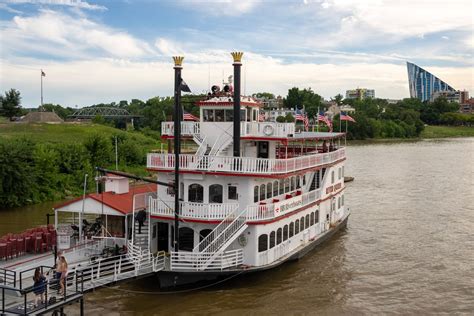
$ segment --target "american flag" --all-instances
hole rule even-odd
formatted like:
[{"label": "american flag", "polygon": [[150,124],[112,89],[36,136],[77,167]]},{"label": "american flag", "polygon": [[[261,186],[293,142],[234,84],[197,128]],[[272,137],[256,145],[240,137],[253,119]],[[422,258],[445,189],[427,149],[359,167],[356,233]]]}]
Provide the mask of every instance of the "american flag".
[{"label": "american flag", "polygon": [[41,76],[44,77],[46,76],[45,72],[41,69]]},{"label": "american flag", "polygon": [[329,128],[329,132],[332,132],[333,128],[332,123],[324,114],[324,112],[319,112],[317,118],[318,121],[321,121],[325,123]]},{"label": "american flag", "polygon": [[184,110],[183,117],[184,121],[199,121],[199,118],[193,115],[192,114],[185,111]]},{"label": "american flag", "polygon": [[295,115],[295,120],[298,121],[303,121],[305,128],[306,131],[310,130],[309,129],[309,120],[306,114],[303,114],[301,110],[297,109],[296,108]]},{"label": "american flag", "polygon": [[265,121],[266,117],[265,119],[265,112],[260,112],[258,117],[258,121],[261,122]]},{"label": "american flag", "polygon": [[356,123],[354,122],[356,122],[355,119],[354,119],[350,116],[346,114],[347,113],[341,111],[340,118],[341,121],[348,121]]}]

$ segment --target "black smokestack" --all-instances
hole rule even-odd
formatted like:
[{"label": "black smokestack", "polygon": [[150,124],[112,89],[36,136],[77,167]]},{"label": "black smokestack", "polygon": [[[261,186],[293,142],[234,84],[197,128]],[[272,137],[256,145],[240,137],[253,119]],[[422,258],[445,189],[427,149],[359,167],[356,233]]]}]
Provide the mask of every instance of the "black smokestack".
[{"label": "black smokestack", "polygon": [[242,65],[241,60],[244,52],[231,52],[232,56],[234,60],[233,67],[234,65],[234,92],[233,103],[234,101],[233,107],[234,111],[233,120],[233,153],[234,157],[240,157],[240,108],[241,74],[241,67]]}]

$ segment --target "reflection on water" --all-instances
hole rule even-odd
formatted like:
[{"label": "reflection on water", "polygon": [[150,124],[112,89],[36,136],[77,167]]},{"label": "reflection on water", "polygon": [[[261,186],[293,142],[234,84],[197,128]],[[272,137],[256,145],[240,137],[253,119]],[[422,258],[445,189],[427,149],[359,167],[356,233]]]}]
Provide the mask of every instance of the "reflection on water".
[{"label": "reflection on water", "polygon": [[[454,313],[469,314],[474,310],[474,244],[473,240],[474,222],[474,168],[474,138],[411,142],[355,145],[348,148],[347,174],[356,178],[346,189],[346,200],[352,211],[347,229],[339,234],[318,251],[312,253],[301,260],[264,273],[236,278],[214,287],[187,293],[161,295],[152,277],[87,294],[86,304],[87,314],[119,315],[180,313],[189,314],[331,314],[382,314],[389,313],[412,314]],[[0,232],[7,228],[5,220],[15,220],[14,227],[26,227],[24,216],[1,212]],[[32,220],[45,220],[42,211],[21,211]],[[77,314],[77,309],[69,308],[68,314]]]}]

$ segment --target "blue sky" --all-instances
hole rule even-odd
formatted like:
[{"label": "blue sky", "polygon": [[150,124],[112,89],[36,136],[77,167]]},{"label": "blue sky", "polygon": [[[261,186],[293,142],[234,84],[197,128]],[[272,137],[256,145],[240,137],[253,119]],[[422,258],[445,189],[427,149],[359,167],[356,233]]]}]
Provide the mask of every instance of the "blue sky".
[{"label": "blue sky", "polygon": [[134,98],[147,99],[151,97],[171,95],[173,82],[172,55],[181,54],[185,56],[183,75],[194,92],[206,91],[209,77],[212,84],[219,83],[232,72],[230,50],[244,50],[244,89],[247,94],[266,91],[285,96],[291,86],[308,87],[327,98],[356,87],[375,88],[377,97],[400,98],[409,96],[405,62],[409,60],[432,72],[456,88],[469,90],[473,94],[473,22],[471,1],[461,0],[456,1],[422,0],[316,0],[280,1],[222,0],[142,1],[18,0],[0,0],[0,89],[18,88],[22,94],[24,107],[37,106],[39,102],[39,68],[47,72],[44,81],[45,102],[81,107],[100,102],[108,102]]}]

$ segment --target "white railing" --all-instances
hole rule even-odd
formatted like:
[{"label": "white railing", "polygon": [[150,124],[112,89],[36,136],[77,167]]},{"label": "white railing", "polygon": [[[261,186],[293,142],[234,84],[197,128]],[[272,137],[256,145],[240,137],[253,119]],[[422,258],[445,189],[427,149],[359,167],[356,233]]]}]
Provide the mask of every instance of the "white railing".
[{"label": "white railing", "polygon": [[[201,271],[206,270],[223,270],[227,268],[239,267],[243,262],[243,249],[237,249],[223,252],[213,258],[211,253],[174,252],[171,252],[170,271],[187,270]],[[209,263],[210,259],[213,261]]]},{"label": "white railing", "polygon": [[[199,122],[187,121],[182,121],[181,124],[181,135],[184,136],[192,136],[196,134],[200,134],[200,124]],[[162,122],[162,135],[170,136],[174,136],[174,122]]]},{"label": "white railing", "polygon": [[[238,203],[214,203],[206,204],[208,203],[185,202],[180,202],[180,217],[207,220],[221,220],[225,218],[238,207]],[[174,216],[174,201],[164,201],[156,199],[150,199],[149,206],[149,211],[151,215],[164,216]]]},{"label": "white railing", "polygon": [[256,221],[267,220],[281,216],[296,210],[302,207],[317,201],[321,198],[321,189],[316,190],[299,195],[277,202],[269,204],[263,205],[249,205],[246,210],[247,221]]},{"label": "white railing", "polygon": [[[241,122],[241,136],[268,137],[291,137],[295,132],[295,123],[262,122]],[[188,136],[192,136],[200,133],[200,122],[185,121],[181,121],[181,135]],[[161,130],[163,135],[170,136],[174,136],[174,122],[162,122]]]},{"label": "white railing", "polygon": [[[208,156],[184,154],[180,155],[178,164],[181,170],[188,170],[219,171],[237,173],[268,174],[283,174],[332,163],[345,157],[345,149],[343,148],[327,153],[320,153],[286,159],[269,159],[245,157],[217,156]],[[172,170],[175,166],[175,161],[174,154],[168,154],[150,153],[147,157],[147,167],[153,169],[159,169]]]},{"label": "white railing", "polygon": [[245,215],[246,211],[245,209],[243,212],[238,213],[237,207],[236,209],[218,224],[195,248],[194,246],[193,252],[205,252],[213,254],[217,252],[237,231],[245,225],[246,221]]},{"label": "white railing", "polygon": [[288,123],[266,122],[241,122],[241,136],[243,137],[247,136],[264,137],[287,137],[292,136],[295,132],[295,123]]}]

